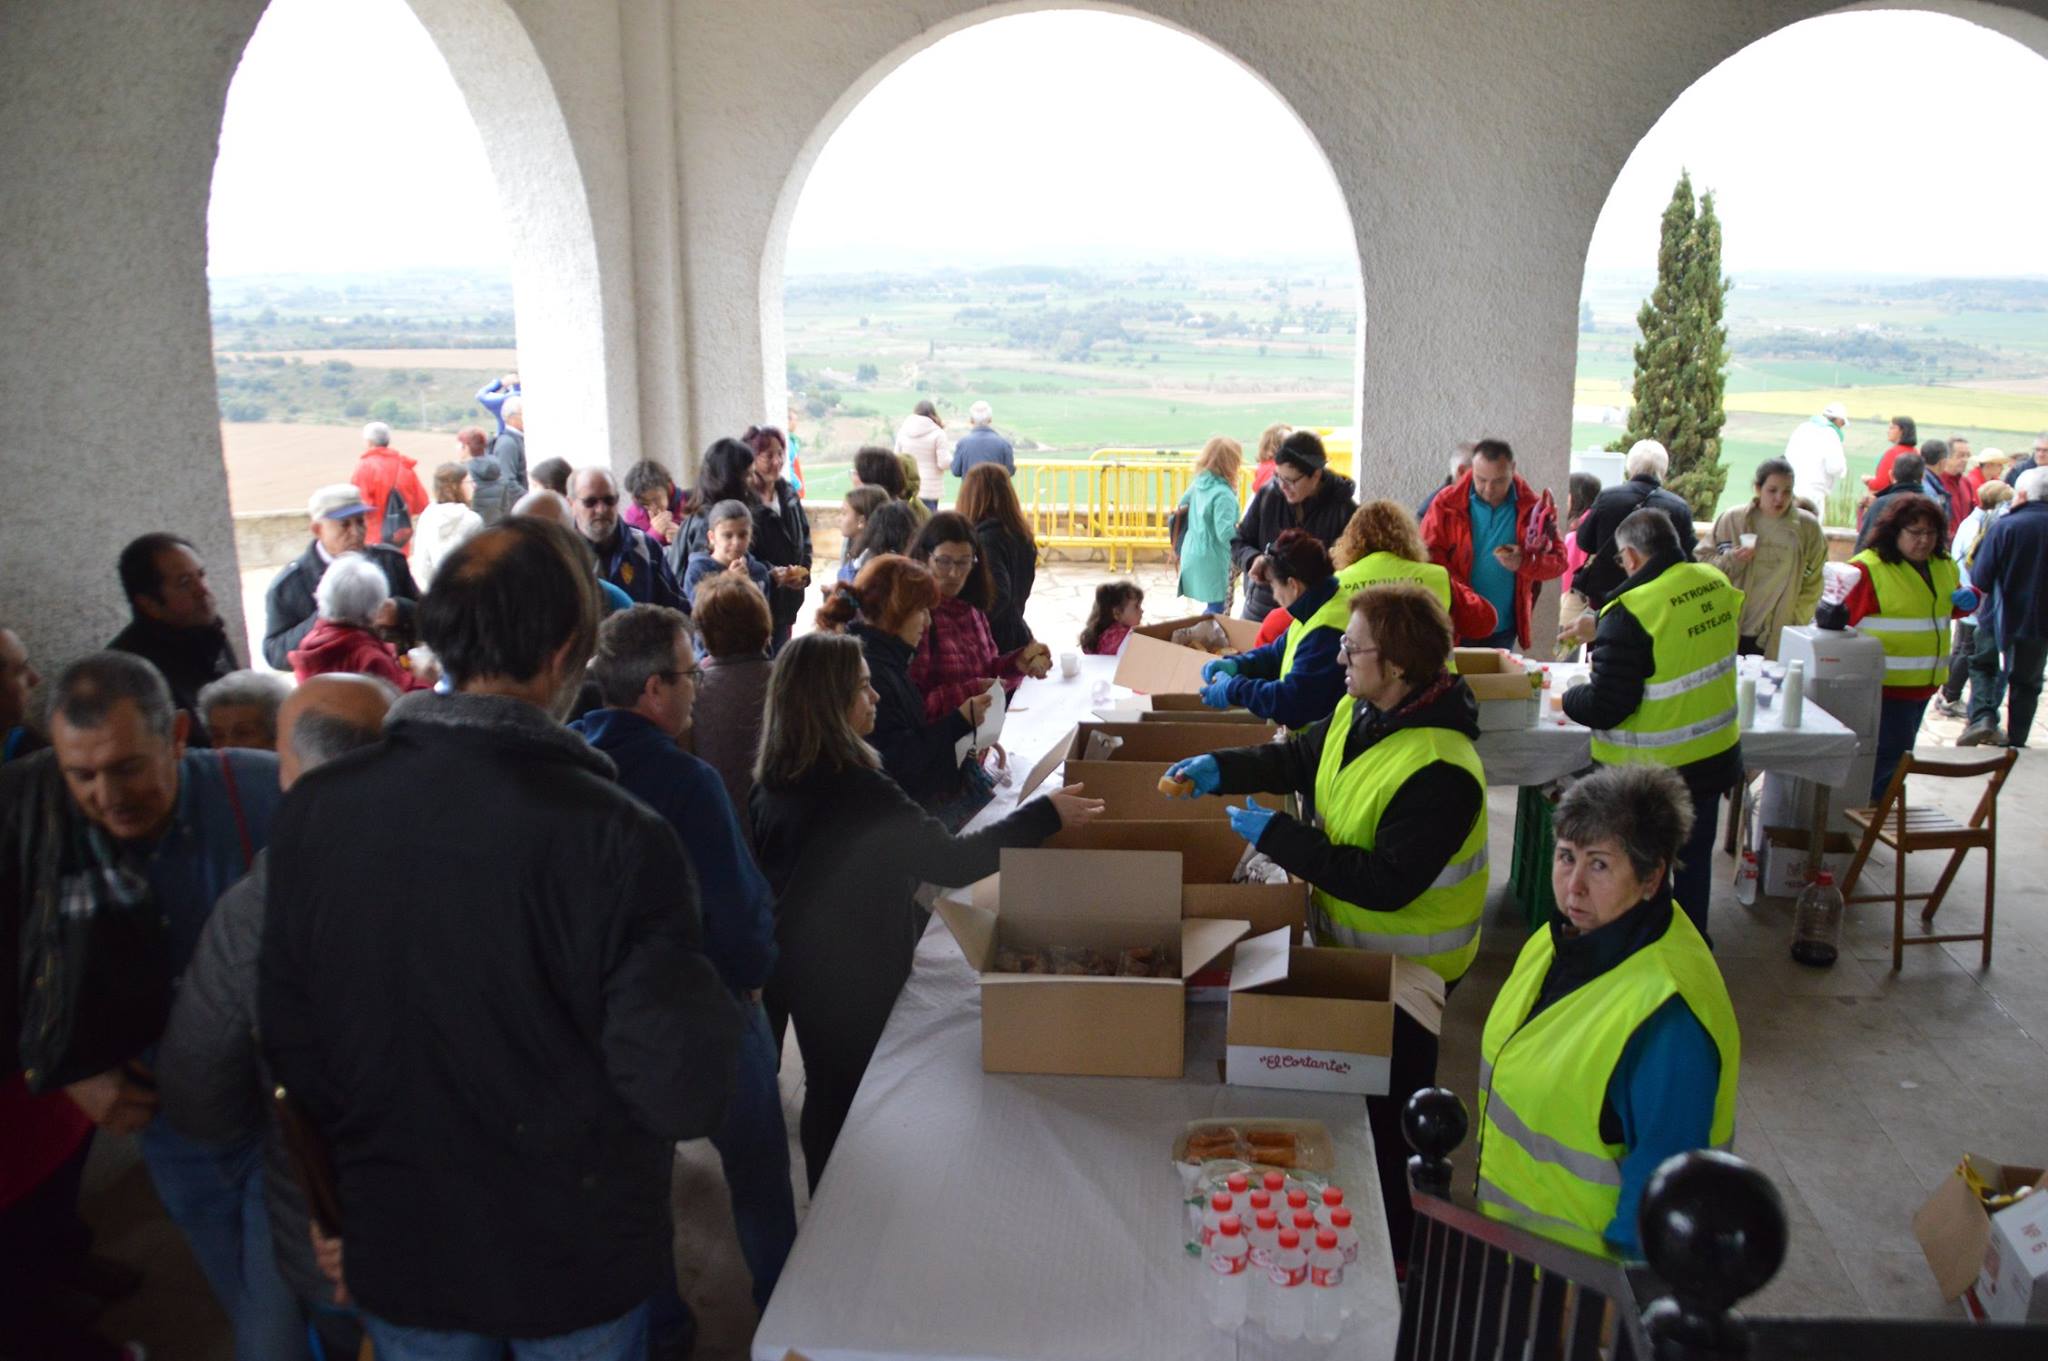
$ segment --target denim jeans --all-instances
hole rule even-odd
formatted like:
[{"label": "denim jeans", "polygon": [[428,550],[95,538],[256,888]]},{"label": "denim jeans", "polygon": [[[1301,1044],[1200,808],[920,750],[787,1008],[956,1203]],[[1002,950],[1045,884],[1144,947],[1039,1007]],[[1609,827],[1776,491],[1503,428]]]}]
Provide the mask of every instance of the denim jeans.
[{"label": "denim jeans", "polygon": [[1722,790],[1714,791],[1687,783],[1694,805],[1693,826],[1680,852],[1679,865],[1672,876],[1673,898],[1712,946],[1708,928],[1708,911],[1711,894],[1713,862]]},{"label": "denim jeans", "polygon": [[1479,648],[1502,648],[1512,650],[1517,646],[1518,642],[1515,626],[1511,623],[1487,637],[1472,639],[1461,639],[1458,645]]},{"label": "denim jeans", "polygon": [[778,1047],[762,1005],[750,1004],[742,1038],[736,1086],[722,1127],[711,1139],[720,1156],[730,1194],[738,1240],[753,1280],[755,1305],[764,1310],[794,1241],[796,1226],[786,1127],[783,1117],[778,1078]]},{"label": "denim jeans", "polygon": [[1206,603],[1203,607],[1205,613],[1221,616],[1225,614],[1228,602],[1220,601]]},{"label": "denim jeans", "polygon": [[475,1334],[400,1327],[364,1314],[365,1324],[379,1361],[503,1361],[508,1357],[515,1361],[643,1361],[647,1353],[648,1306],[643,1304],[619,1318],[568,1334],[538,1339],[498,1339]]},{"label": "denim jeans", "polygon": [[305,1317],[277,1268],[265,1202],[261,1139],[224,1146],[202,1144],[182,1137],[157,1118],[142,1133],[142,1154],[161,1202],[184,1237],[232,1323],[237,1361],[308,1361],[311,1355]]},{"label": "denim jeans", "polygon": [[1903,756],[1915,745],[1930,698],[1900,699],[1882,698],[1871,799],[1874,806],[1882,796]]},{"label": "denim jeans", "polygon": [[1974,632],[1970,665],[1970,702],[1967,722],[1971,726],[1990,726],[1997,724],[2000,708],[2005,699],[2008,678],[2004,666],[2004,659],[1997,644],[1995,625],[1980,620]]}]

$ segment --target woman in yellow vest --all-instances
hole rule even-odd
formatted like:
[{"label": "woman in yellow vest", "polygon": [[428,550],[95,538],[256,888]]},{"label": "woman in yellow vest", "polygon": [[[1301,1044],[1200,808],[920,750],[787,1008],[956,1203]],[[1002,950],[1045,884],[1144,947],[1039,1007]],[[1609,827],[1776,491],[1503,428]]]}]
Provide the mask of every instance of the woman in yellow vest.
[{"label": "woman in yellow vest", "polygon": [[[1312,795],[1320,827],[1259,806],[1252,798],[1228,811],[1233,827],[1260,851],[1313,888],[1310,925],[1318,945],[1395,952],[1428,966],[1453,988],[1475,956],[1489,877],[1483,771],[1472,741],[1478,734],[1476,702],[1465,682],[1446,670],[1453,642],[1450,620],[1425,587],[1393,581],[1346,596],[1347,625],[1341,637],[1346,698],[1322,720],[1294,731],[1285,742],[1222,751],[1178,762],[1167,774],[1194,795],[1267,792]],[[1409,1094],[1434,1082],[1437,1035],[1397,1009],[1389,1095],[1368,1099],[1393,1242],[1406,1243],[1410,1224],[1399,1113]]]},{"label": "woman in yellow vest", "polygon": [[1850,560],[1862,575],[1844,603],[1851,624],[1876,637],[1884,648],[1886,662],[1871,800],[1874,805],[1887,788],[1903,754],[1914,746],[1928,702],[1947,676],[1952,619],[1974,611],[1978,593],[1961,581],[1960,568],[1945,549],[1946,516],[1930,498],[1907,493],[1891,498],[1873,527],[1870,546]]},{"label": "woman in yellow vest", "polygon": [[1259,649],[1206,663],[1202,672],[1204,705],[1220,709],[1237,707],[1289,728],[1298,728],[1328,717],[1342,696],[1345,682],[1337,644],[1346,622],[1346,600],[1339,595],[1334,566],[1323,544],[1302,529],[1288,529],[1264,550],[1268,582],[1278,604],[1292,616],[1288,628],[1279,638]]},{"label": "woman in yellow vest", "polygon": [[1639,1253],[1637,1212],[1644,1185],[1661,1162],[1684,1151],[1728,1145],[1733,1135],[1740,1056],[1739,1030],[1725,983],[1703,938],[1670,896],[1670,874],[1693,819],[1690,795],[1674,771],[1658,765],[1601,768],[1569,789],[1556,809],[1552,880],[1560,914],[1528,940],[1488,1017],[1482,1036],[1479,1088],[1478,1198],[1483,1206],[1598,1235],[1626,1252]]},{"label": "woman in yellow vest", "polygon": [[1427,587],[1449,614],[1457,637],[1483,637],[1493,635],[1499,628],[1494,607],[1467,584],[1455,580],[1447,569],[1433,562],[1422,543],[1415,519],[1405,507],[1386,499],[1363,504],[1350,519],[1332,551],[1341,595],[1385,580],[1413,580]]}]

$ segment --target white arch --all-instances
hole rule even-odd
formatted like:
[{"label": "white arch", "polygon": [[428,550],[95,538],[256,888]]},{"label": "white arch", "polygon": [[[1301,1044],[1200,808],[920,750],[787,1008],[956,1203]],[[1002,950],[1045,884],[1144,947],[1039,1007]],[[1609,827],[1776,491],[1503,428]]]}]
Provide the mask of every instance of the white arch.
[{"label": "white arch", "polygon": [[1343,190],[1323,144],[1291,102],[1258,69],[1217,40],[1141,8],[1092,0],[1006,0],[962,13],[935,24],[894,48],[843,89],[801,144],[775,202],[761,256],[758,306],[761,325],[763,410],[778,415],[787,404],[787,350],[783,314],[784,273],[790,225],[810,173],[824,149],[854,109],[909,58],[964,30],[1006,18],[1054,10],[1080,10],[1113,14],[1146,21],[1219,52],[1252,77],[1287,112],[1303,138],[1313,147],[1345,214],[1346,227],[1359,263],[1359,280],[1355,292],[1356,325],[1353,340],[1352,425],[1358,426],[1362,396],[1366,325],[1364,256]]}]

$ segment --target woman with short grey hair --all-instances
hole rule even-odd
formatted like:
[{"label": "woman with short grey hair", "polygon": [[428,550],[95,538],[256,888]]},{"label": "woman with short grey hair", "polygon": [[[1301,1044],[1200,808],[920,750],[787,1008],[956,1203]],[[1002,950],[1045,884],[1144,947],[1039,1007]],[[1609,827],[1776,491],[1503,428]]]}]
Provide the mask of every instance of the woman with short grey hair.
[{"label": "woman with short grey hair", "polygon": [[197,710],[214,747],[275,751],[277,742],[277,718],[280,706],[291,691],[290,685],[275,673],[245,669],[234,671],[202,688],[197,695]]},{"label": "woman with short grey hair", "polygon": [[1552,881],[1559,911],[1524,946],[1483,1030],[1480,1073],[1478,1198],[1500,1208],[1601,1236],[1625,1253],[1640,1254],[1636,1213],[1649,1176],[1671,1156],[1732,1141],[1741,1041],[1728,991],[1703,936],[1671,899],[1671,875],[1695,816],[1685,782],[1674,771],[1651,765],[1603,767],[1568,790],[1556,809]]},{"label": "woman with short grey hair", "polygon": [[391,590],[382,570],[357,552],[339,556],[328,568],[315,590],[317,621],[298,648],[288,654],[296,679],[303,681],[313,675],[341,672],[374,676],[407,691],[430,688],[439,678],[439,669],[431,664],[417,670],[376,632]]}]

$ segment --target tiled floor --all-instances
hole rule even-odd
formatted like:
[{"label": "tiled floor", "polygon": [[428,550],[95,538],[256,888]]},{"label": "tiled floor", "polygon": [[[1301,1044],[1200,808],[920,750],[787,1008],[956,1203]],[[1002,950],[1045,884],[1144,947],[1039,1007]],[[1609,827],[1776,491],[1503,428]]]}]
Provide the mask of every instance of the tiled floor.
[{"label": "tiled floor", "polygon": [[[2032,813],[2048,797],[2048,724],[2039,724],[2004,793],[1995,965],[1979,973],[1976,945],[1917,947],[1891,972],[1889,914],[1859,908],[1846,923],[1843,956],[1827,971],[1801,967],[1788,957],[1791,903],[1782,899],[1740,906],[1729,891],[1728,859],[1719,858],[1711,921],[1719,959],[1737,1008],[1744,1044],[1737,1151],[1768,1174],[1782,1194],[1792,1231],[1785,1269],[1749,1306],[1762,1313],[1956,1317],[1958,1310],[1939,1299],[1909,1227],[1914,1210],[1965,1150],[2036,1165],[2048,1160],[2048,857]],[[86,1204],[105,1252],[148,1268],[148,1285],[102,1321],[107,1334],[147,1339],[153,1361],[218,1361],[231,1355],[223,1322],[175,1232],[164,1222],[132,1149],[113,1141],[97,1153]],[[679,1150],[675,1192],[685,1286],[698,1308],[702,1358],[744,1357],[753,1320],[715,1155],[701,1142]],[[1472,1102],[1480,1026],[1527,933],[1502,881],[1495,889],[1480,957],[1449,1006],[1438,1078]],[[1054,562],[1041,569],[1029,612],[1035,631],[1059,650],[1076,638],[1096,585],[1109,578],[1101,563]],[[1982,912],[1982,858],[1972,857],[1940,914],[1944,929],[1969,928]],[[1183,613],[1169,569],[1143,565],[1131,574],[1146,590],[1149,618]],[[1513,791],[1494,790],[1493,862],[1510,865]],[[1935,782],[1916,794],[1966,817],[1975,795]],[[791,1128],[801,1103],[801,1072],[792,1043],[782,1080]],[[1951,746],[1961,724],[1932,717],[1922,735],[1922,754]],[[267,571],[244,580],[258,611]],[[1936,866],[1915,864],[1914,886],[1931,884]],[[801,1158],[791,1146],[800,1207],[803,1202]]]}]

